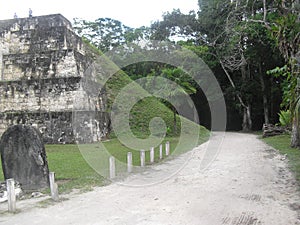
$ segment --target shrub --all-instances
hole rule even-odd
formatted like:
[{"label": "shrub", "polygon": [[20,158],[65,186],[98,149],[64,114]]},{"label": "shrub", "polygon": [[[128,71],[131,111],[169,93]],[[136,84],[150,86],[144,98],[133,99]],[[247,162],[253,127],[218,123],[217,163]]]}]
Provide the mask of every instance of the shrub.
[{"label": "shrub", "polygon": [[279,114],[278,112],[280,124],[282,126],[289,127],[291,126],[292,118],[291,111],[289,110],[283,111],[285,110],[281,110]]}]

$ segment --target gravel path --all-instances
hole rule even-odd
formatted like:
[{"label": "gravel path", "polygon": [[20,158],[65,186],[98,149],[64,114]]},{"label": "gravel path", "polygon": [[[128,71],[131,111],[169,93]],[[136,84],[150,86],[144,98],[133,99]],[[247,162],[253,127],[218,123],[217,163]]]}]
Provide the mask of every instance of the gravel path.
[{"label": "gravel path", "polygon": [[193,150],[192,158],[182,170],[168,180],[152,185],[142,185],[149,178],[156,178],[166,171],[170,171],[174,167],[186,161],[187,154],[157,166],[142,173],[132,175],[126,179],[125,184],[138,184],[142,187],[132,187],[115,183],[105,187],[100,187],[90,192],[78,195],[70,195],[69,199],[44,208],[39,208],[30,206],[24,207],[26,201],[20,201],[17,206],[22,211],[14,215],[3,213],[4,206],[0,204],[0,224],[41,224],[45,225],[50,224],[91,224],[166,225],[215,225],[223,224],[234,225],[256,225],[260,224],[273,225],[281,225],[300,224],[299,215],[300,202],[293,177],[287,168],[286,160],[275,151],[258,139],[255,135],[236,133],[226,133],[218,155],[206,170],[200,170],[201,159],[203,159],[207,143]]}]

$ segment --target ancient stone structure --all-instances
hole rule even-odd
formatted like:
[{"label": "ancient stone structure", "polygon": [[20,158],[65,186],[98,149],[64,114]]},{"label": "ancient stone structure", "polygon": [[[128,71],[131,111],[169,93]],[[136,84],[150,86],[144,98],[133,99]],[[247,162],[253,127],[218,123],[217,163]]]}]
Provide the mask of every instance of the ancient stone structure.
[{"label": "ancient stone structure", "polygon": [[20,183],[23,190],[37,190],[47,188],[49,187],[49,173],[44,144],[41,135],[39,131],[31,126],[25,125],[15,125],[8,128],[1,137],[0,146],[1,158],[3,171],[5,179],[9,179],[12,178]]},{"label": "ancient stone structure", "polygon": [[291,130],[288,127],[284,127],[271,124],[263,124],[263,138],[268,137],[279,135],[290,133]]},{"label": "ancient stone structure", "polygon": [[[106,100],[104,88],[98,85],[98,94],[92,93],[83,85],[85,80],[92,80],[95,75],[99,76],[92,67],[94,54],[88,45],[83,42],[74,32],[70,22],[60,14],[5,20],[0,21],[0,135],[10,126],[14,124],[29,124],[39,129],[46,143],[71,143],[75,141],[75,137],[82,142],[98,141],[107,134],[109,119],[106,110]],[[74,95],[77,101],[82,100],[90,105],[80,112],[83,116],[77,117],[77,130],[73,131],[72,122]]]}]

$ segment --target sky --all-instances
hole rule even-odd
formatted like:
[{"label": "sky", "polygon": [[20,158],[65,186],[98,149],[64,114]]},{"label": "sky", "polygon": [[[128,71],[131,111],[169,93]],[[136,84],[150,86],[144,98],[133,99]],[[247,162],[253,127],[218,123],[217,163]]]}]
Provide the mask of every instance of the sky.
[{"label": "sky", "polygon": [[83,0],[79,1],[75,0],[71,1],[67,0],[5,0],[0,0],[0,20],[5,19],[13,19],[15,12],[20,18],[29,16],[29,8],[32,8],[32,15],[35,16],[60,13],[72,22],[74,17],[88,20],[92,20],[103,17],[107,17],[119,20],[124,24],[131,27],[149,26],[153,21],[160,20],[163,13],[175,9],[180,9],[182,13],[187,13],[192,10],[197,11],[198,5],[197,6],[198,0]]}]

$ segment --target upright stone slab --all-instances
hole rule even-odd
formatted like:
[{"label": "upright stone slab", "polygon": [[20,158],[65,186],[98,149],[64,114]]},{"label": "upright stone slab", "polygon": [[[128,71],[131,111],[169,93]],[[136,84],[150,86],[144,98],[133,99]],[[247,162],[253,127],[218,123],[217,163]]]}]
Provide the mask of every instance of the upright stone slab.
[{"label": "upright stone slab", "polygon": [[39,131],[33,127],[25,125],[15,125],[8,128],[4,133],[1,138],[0,145],[0,149],[2,164],[3,171],[5,179],[9,179],[12,178],[20,183],[23,190],[37,190],[47,188],[49,187],[49,173],[48,166],[44,144],[41,135]]}]

